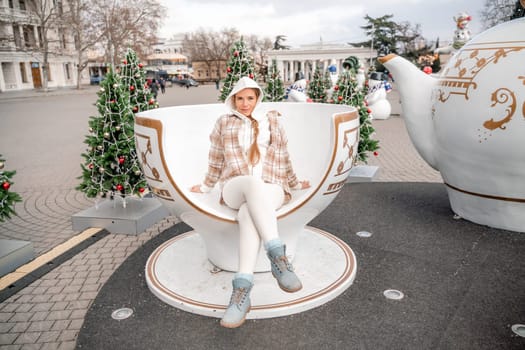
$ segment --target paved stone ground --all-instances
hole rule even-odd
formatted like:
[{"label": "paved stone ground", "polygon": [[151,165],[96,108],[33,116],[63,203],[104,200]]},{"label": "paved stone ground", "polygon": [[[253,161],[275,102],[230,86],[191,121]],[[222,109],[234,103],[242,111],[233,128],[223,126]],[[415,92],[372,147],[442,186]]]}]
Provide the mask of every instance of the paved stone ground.
[{"label": "paved stone ground", "polygon": [[[7,160],[7,168],[17,170],[12,189],[20,194],[25,201],[16,207],[18,216],[0,226],[0,237],[32,241],[38,256],[78,234],[71,229],[71,215],[94,204],[74,189],[78,182],[84,136],[87,132],[88,118],[97,112],[93,106],[96,96],[97,87],[86,87],[80,91],[72,90],[58,90],[46,94],[35,92],[0,93],[0,151]],[[99,291],[109,277],[124,260],[147,241],[179,221],[174,217],[168,217],[139,235],[119,235],[109,234],[4,301],[0,305],[0,349],[73,349],[86,312]],[[376,181],[401,181],[442,182],[439,173],[429,167],[419,156],[410,142],[401,117],[397,94],[395,90],[388,96],[392,103],[394,116],[387,120],[378,120],[373,123],[381,148],[377,157],[371,156],[368,164],[381,166]],[[159,95],[160,106],[217,102],[218,91],[212,85],[188,89],[176,87],[166,88],[166,95]]]}]

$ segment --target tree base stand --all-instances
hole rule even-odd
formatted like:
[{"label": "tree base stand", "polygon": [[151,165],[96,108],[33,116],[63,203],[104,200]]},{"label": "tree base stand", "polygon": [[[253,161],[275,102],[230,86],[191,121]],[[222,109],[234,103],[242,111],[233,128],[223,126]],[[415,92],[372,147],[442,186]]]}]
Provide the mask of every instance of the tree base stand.
[{"label": "tree base stand", "polygon": [[[356,272],[356,261],[354,253],[347,244],[338,238],[324,231],[307,226],[300,235],[296,253],[293,263],[296,272],[304,287],[296,293],[287,293],[281,290],[270,272],[254,274],[254,286],[251,293],[252,306],[247,319],[260,319],[284,316],[302,312],[319,306],[332,300],[345,291],[353,282]],[[203,240],[197,232],[191,231],[175,237],[158,247],[150,256],[146,265],[146,281],[152,293],[166,303],[179,309],[201,315],[220,318],[227,307],[231,293],[231,283],[234,273],[218,269],[208,261]]]},{"label": "tree base stand", "polygon": [[97,205],[77,213],[72,216],[72,224],[73,230],[82,231],[90,227],[96,227],[103,228],[111,233],[132,234],[139,234],[169,215],[167,209],[155,198],[145,198],[127,198],[125,208],[121,199],[105,200]]}]

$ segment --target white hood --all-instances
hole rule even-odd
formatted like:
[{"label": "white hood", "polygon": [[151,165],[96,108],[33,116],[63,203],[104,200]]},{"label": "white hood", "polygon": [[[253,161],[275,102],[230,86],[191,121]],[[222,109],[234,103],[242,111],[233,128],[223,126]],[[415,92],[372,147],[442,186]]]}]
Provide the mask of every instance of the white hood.
[{"label": "white hood", "polygon": [[225,100],[225,105],[233,112],[237,115],[242,115],[235,110],[235,106],[232,99],[235,94],[246,88],[254,88],[259,90],[260,92],[257,103],[255,109],[262,102],[264,93],[261,87],[252,79],[248,77],[242,77],[234,86],[227,98]]}]

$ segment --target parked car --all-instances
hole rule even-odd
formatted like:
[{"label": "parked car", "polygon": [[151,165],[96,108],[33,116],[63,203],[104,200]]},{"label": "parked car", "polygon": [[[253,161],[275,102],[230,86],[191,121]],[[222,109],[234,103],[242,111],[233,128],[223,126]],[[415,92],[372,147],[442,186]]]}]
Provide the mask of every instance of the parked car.
[{"label": "parked car", "polygon": [[172,83],[184,87],[184,86],[188,88],[192,86],[196,86],[195,87],[199,86],[199,83],[192,79],[191,78],[187,79],[181,79],[173,78],[172,81]]},{"label": "parked car", "polygon": [[102,80],[102,77],[98,75],[94,75],[90,76],[90,84],[93,85],[99,85]]}]

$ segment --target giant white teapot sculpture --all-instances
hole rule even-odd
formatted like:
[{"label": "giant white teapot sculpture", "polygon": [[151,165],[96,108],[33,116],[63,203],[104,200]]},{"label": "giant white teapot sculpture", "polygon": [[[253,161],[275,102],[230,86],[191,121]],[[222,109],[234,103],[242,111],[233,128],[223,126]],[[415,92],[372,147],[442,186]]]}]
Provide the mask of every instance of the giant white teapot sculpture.
[{"label": "giant white teapot sculpture", "polygon": [[447,189],[452,209],[455,213],[470,221],[492,227],[521,232],[525,232],[525,19],[517,19],[494,27],[476,36],[452,57],[437,79],[422,72],[406,60],[395,55],[389,55],[379,59],[393,75],[399,88],[407,130],[418,152],[430,166],[440,171]]}]

